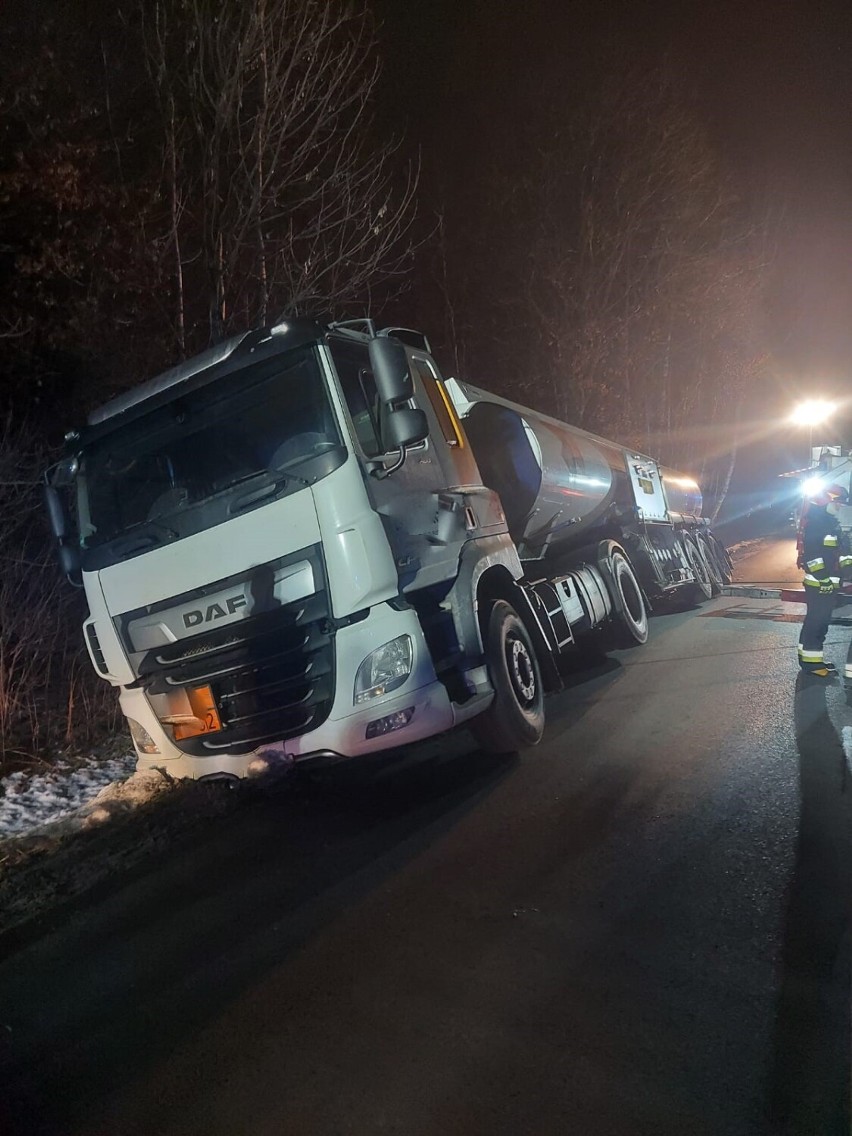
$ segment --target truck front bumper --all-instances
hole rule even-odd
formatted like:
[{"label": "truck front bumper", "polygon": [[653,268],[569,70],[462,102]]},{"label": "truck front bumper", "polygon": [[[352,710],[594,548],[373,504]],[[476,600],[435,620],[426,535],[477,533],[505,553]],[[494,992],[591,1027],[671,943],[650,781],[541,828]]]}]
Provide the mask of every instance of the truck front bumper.
[{"label": "truck front bumper", "polygon": [[[245,777],[261,773],[274,766],[331,754],[346,758],[396,747],[444,732],[454,724],[453,708],[443,685],[437,680],[417,616],[413,610],[396,611],[388,605],[378,605],[364,620],[339,629],[335,638],[335,690],[331,711],[323,723],[306,734],[279,742],[268,743],[251,752],[239,754],[216,751],[199,757],[184,753],[177,747],[156,717],[143,690],[123,688],[119,699],[125,716],[138,722],[150,735],[160,752],[137,754],[137,770],[163,768],[176,778],[197,778],[221,776]],[[358,668],[371,652],[403,634],[410,635],[413,646],[412,671],[399,689],[354,706],[354,685]]]}]

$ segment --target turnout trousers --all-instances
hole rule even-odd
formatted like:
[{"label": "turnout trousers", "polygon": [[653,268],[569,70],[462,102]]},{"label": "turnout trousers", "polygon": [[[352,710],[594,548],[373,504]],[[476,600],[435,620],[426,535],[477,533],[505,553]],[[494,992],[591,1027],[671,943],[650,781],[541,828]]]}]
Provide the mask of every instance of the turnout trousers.
[{"label": "turnout trousers", "polygon": [[802,625],[798,650],[799,663],[803,670],[814,670],[822,666],[824,662],[823,647],[834,608],[837,602],[837,593],[824,594],[815,589],[812,594],[810,589],[806,588],[806,614]]}]

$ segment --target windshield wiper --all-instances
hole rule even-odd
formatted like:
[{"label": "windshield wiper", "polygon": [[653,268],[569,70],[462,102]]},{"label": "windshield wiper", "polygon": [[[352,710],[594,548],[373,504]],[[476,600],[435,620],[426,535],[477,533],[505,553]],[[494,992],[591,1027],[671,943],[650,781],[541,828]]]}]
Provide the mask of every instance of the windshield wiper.
[{"label": "windshield wiper", "polygon": [[122,554],[141,551],[148,547],[153,547],[164,542],[177,539],[179,535],[177,531],[156,520],[139,522],[113,537],[108,543],[112,544],[116,552]]},{"label": "windshield wiper", "polygon": [[231,500],[228,509],[229,515],[235,515],[264,501],[278,496],[291,482],[306,486],[310,484],[306,479],[289,473],[275,477],[268,473],[263,473],[264,480],[258,485],[242,493]]},{"label": "windshield wiper", "polygon": [[232,482],[229,488],[243,487],[254,481],[263,481],[269,484],[273,484],[277,487],[281,487],[286,481],[291,480],[299,482],[305,485],[310,484],[307,480],[296,474],[277,469],[263,469],[253,474],[249,474]]}]

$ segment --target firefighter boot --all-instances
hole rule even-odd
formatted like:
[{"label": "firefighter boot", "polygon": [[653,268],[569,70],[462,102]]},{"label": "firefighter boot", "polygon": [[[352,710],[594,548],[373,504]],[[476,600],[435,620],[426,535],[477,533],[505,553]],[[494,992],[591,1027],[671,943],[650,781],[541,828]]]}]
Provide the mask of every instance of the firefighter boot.
[{"label": "firefighter boot", "polygon": [[[801,670],[806,673],[814,673],[824,670],[837,675],[837,667],[831,662],[824,660],[822,648],[816,649],[805,649],[800,641],[798,648],[798,661]],[[846,668],[852,678],[852,663]]]}]

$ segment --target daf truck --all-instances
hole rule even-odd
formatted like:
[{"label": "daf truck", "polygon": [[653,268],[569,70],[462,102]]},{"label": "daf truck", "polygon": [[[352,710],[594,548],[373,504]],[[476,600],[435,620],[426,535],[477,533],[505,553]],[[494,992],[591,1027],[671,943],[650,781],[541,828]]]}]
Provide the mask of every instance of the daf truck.
[{"label": "daf truck", "polygon": [[46,502],[63,572],[84,586],[89,613],[82,629],[93,667],[117,691],[141,768],[163,768],[177,778],[247,777],[283,763],[318,757],[350,758],[469,726],[481,747],[504,753],[538,743],[545,727],[545,692],[561,688],[563,659],[590,640],[618,648],[646,641],[649,612],[665,604],[694,604],[729,579],[730,561],[701,515],[701,492],[692,477],[663,468],[651,458],[441,374],[423,335],[362,320],[325,326],[302,317],[238,336],[113,399],[67,436],[65,456],[46,473]]}]

